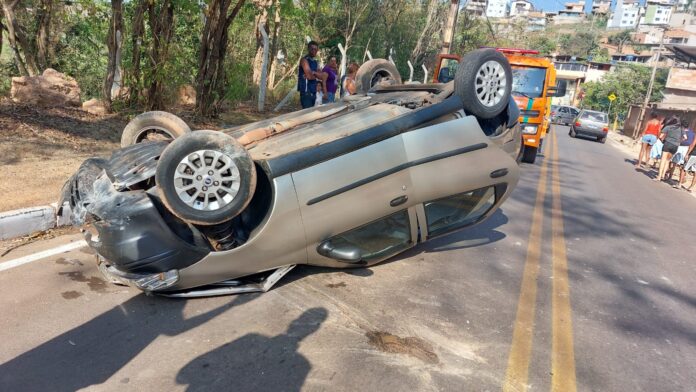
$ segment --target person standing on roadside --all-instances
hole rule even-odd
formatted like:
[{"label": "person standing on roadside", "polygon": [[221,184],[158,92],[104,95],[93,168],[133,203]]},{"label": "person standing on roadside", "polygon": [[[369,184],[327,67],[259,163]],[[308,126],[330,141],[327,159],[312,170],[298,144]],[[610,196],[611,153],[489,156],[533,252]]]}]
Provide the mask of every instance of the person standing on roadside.
[{"label": "person standing on roadside", "polygon": [[636,168],[641,168],[643,158],[645,158],[647,164],[650,158],[650,151],[652,147],[656,142],[660,133],[661,124],[656,112],[651,112],[651,118],[646,125],[644,130],[641,136],[642,145],[639,153],[638,160],[636,164]]},{"label": "person standing on roadside", "polygon": [[356,87],[355,80],[357,72],[359,68],[358,64],[354,62],[348,66],[348,73],[343,81],[342,90],[343,88],[343,95],[346,96],[352,95],[356,93]]},{"label": "person standing on roadside", "polygon": [[659,181],[666,180],[665,175],[672,157],[677,151],[679,146],[683,140],[684,136],[683,128],[680,125],[679,117],[674,116],[665,122],[665,126],[662,130],[660,137],[663,142],[662,154],[659,167],[658,175],[653,181]]},{"label": "person standing on roadside", "polygon": [[674,185],[674,188],[678,188],[684,183],[686,175],[686,164],[689,160],[689,157],[693,150],[696,143],[696,134],[693,129],[690,128],[687,120],[682,120],[681,125],[683,127],[685,138],[680,145],[677,152],[674,156],[672,162],[674,166],[671,169],[673,173],[674,167],[679,167],[680,171],[678,184]]},{"label": "person standing on roadside", "polygon": [[[680,185],[691,194],[693,188],[696,183],[696,138],[692,142],[689,148],[687,155],[687,160],[684,166],[682,174],[686,172],[691,172],[693,176],[690,186],[687,189],[684,185]],[[684,183],[683,182],[680,175],[680,182]]]},{"label": "person standing on roadside", "polygon": [[323,72],[327,74],[326,83],[326,89],[327,93],[325,103],[331,103],[335,102],[335,96],[337,89],[337,59],[335,56],[331,56],[327,64],[323,69]]},{"label": "person standing on roadside", "polygon": [[314,41],[310,41],[307,45],[308,54],[301,59],[299,68],[298,69],[298,85],[297,89],[300,93],[300,100],[302,108],[308,108],[314,106],[316,99],[316,95],[318,83],[317,82],[328,76],[319,70],[319,65],[316,58],[318,51],[318,44]]}]

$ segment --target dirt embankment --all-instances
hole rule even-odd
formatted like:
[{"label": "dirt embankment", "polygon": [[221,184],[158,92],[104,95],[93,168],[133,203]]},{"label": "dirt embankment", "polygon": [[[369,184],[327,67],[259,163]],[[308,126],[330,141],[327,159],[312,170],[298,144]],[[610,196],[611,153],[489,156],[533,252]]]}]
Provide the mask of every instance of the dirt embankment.
[{"label": "dirt embankment", "polygon": [[[0,192],[0,212],[39,205],[46,205],[57,201],[61,187],[68,178],[86,158],[97,156],[108,157],[114,149],[119,148],[121,132],[129,120],[126,116],[116,115],[95,115],[78,108],[63,107],[57,108],[41,108],[13,103],[8,99],[0,99]],[[248,108],[238,108],[232,113],[225,114],[214,120],[193,120],[189,112],[178,113],[194,129],[211,129],[216,130],[229,126],[255,121],[274,114],[260,114]]]}]

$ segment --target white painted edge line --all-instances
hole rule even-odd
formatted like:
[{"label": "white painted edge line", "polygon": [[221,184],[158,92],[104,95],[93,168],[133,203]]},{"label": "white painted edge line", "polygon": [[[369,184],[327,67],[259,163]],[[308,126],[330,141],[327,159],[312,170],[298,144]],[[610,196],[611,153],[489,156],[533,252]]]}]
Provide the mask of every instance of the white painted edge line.
[{"label": "white painted edge line", "polygon": [[81,248],[88,245],[84,240],[80,240],[73,242],[50,249],[29,255],[15,259],[0,263],[0,272],[13,268],[38,260],[62,253]]}]

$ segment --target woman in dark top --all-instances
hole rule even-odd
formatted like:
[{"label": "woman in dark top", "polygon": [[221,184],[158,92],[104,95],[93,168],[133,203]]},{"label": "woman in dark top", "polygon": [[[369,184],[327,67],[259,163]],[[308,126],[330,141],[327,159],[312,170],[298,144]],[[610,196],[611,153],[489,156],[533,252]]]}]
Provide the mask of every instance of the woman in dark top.
[{"label": "woman in dark top", "polygon": [[674,116],[667,120],[663,129],[662,129],[660,137],[664,144],[661,157],[658,175],[655,181],[660,181],[664,179],[668,167],[674,153],[676,153],[678,148],[682,141],[684,136],[683,128],[680,125],[679,117]]}]

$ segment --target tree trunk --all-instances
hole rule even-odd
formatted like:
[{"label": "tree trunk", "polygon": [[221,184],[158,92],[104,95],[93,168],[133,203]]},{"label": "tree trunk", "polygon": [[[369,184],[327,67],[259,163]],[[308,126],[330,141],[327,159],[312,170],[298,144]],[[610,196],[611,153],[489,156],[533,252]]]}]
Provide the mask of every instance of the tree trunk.
[{"label": "tree trunk", "polygon": [[148,22],[152,36],[151,38],[149,52],[149,65],[147,73],[148,89],[147,103],[146,105],[149,110],[161,110],[165,108],[164,101],[163,81],[165,77],[164,72],[164,66],[167,60],[169,47],[174,29],[174,8],[172,0],[165,0],[158,2],[159,6],[153,2],[148,2]]},{"label": "tree trunk", "polygon": [[108,110],[111,110],[111,106],[114,92],[114,81],[119,74],[121,45],[122,41],[123,23],[123,15],[122,11],[123,0],[111,0],[112,14],[107,38],[108,56],[107,72],[102,91],[102,95],[105,103]]},{"label": "tree trunk", "polygon": [[255,0],[254,2],[261,10],[261,14],[256,17],[255,29],[256,33],[256,53],[253,64],[253,75],[252,80],[255,85],[259,86],[263,60],[263,38],[258,27],[262,25],[267,27],[268,23],[268,9],[272,4],[272,0]]},{"label": "tree trunk", "polygon": [[428,7],[427,15],[426,19],[425,24],[420,34],[414,49],[411,54],[411,61],[415,64],[420,62],[421,57],[427,50],[428,44],[423,42],[427,38],[429,44],[429,37],[427,37],[431,31],[431,26],[435,16],[437,14],[438,4],[439,4],[438,0],[430,0]]},{"label": "tree trunk", "polygon": [[12,49],[16,64],[21,73],[26,76],[35,76],[39,73],[34,54],[31,49],[23,29],[18,25],[14,9],[19,0],[0,0],[5,18],[9,44]]},{"label": "tree trunk", "polygon": [[278,50],[278,40],[281,24],[280,0],[275,0],[274,5],[275,8],[274,13],[274,20],[272,37],[271,41],[270,58],[270,70],[268,76],[268,89],[273,90],[275,83],[275,78],[277,70],[277,63],[276,58]]},{"label": "tree trunk", "polygon": [[37,33],[36,40],[37,58],[38,66],[42,69],[48,68],[50,64],[49,57],[50,35],[50,28],[53,12],[53,0],[42,0],[39,6],[39,10],[37,14]]},{"label": "tree trunk", "polygon": [[144,32],[144,15],[147,5],[146,0],[140,0],[137,6],[134,14],[132,20],[131,47],[132,47],[131,70],[128,85],[130,93],[129,102],[132,106],[138,102],[141,89],[141,71],[140,67],[141,57],[141,49]]},{"label": "tree trunk", "polygon": [[230,14],[227,15],[232,0],[212,0],[208,8],[208,12],[201,38],[198,73],[196,79],[196,110],[200,115],[207,116],[211,114],[214,103],[223,95],[224,82],[225,78],[224,63],[227,48],[228,34],[229,27],[241,9],[246,0],[239,0]]}]

